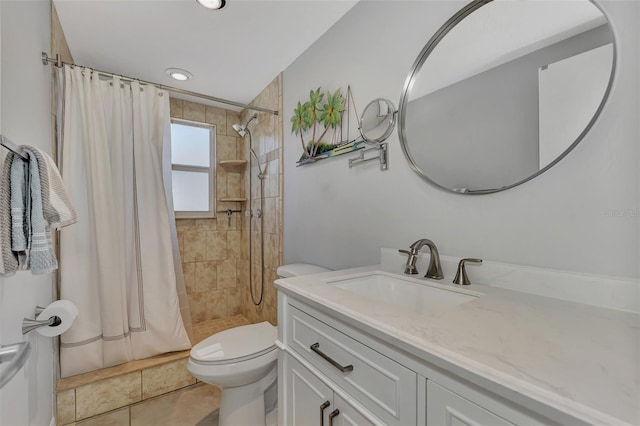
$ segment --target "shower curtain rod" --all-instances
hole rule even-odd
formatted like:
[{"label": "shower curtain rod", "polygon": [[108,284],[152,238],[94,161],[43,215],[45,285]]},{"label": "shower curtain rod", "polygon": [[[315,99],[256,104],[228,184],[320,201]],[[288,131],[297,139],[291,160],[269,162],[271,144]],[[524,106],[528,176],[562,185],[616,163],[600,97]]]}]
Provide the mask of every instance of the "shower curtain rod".
[{"label": "shower curtain rod", "polygon": [[142,84],[151,85],[170,92],[204,99],[215,102],[234,106],[257,111],[269,113],[275,115],[279,115],[278,111],[250,105],[238,102],[220,98],[207,95],[157,83],[147,81],[133,78],[114,73],[98,70],[88,67],[71,63],[62,62],[58,53],[55,58],[49,58],[47,53],[43,51],[41,55],[43,65],[52,64],[60,69],[63,65],[67,65],[74,67],[89,68],[100,75],[108,77],[118,76],[125,81],[138,81]]}]

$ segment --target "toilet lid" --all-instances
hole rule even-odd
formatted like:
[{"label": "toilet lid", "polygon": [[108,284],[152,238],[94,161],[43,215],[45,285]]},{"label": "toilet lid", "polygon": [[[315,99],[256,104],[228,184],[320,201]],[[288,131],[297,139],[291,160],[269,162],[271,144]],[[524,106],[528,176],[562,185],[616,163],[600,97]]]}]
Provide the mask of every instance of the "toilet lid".
[{"label": "toilet lid", "polygon": [[214,363],[225,363],[233,360],[248,359],[262,354],[274,348],[277,337],[277,328],[265,321],[261,323],[236,327],[214,334],[193,347],[190,354],[191,358],[199,362]]}]

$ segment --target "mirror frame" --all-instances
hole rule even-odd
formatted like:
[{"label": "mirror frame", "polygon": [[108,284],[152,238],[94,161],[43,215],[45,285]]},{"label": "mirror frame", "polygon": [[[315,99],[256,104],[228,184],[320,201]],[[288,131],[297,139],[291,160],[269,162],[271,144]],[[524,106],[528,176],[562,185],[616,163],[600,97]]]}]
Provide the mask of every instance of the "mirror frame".
[{"label": "mirror frame", "polygon": [[595,123],[608,100],[617,71],[617,62],[618,48],[614,31],[608,16],[594,0],[585,0],[592,3],[605,16],[614,36],[612,64],[609,80],[603,98],[590,121],[572,144],[567,148],[553,161],[537,172],[517,182],[497,188],[474,190],[470,190],[466,192],[459,192],[441,185],[429,178],[427,174],[417,165],[410,152],[405,127],[406,112],[410,93],[418,74],[426,60],[442,39],[459,23],[465,18],[478,9],[494,1],[492,0],[473,0],[461,9],[441,26],[426,44],[414,62],[404,84],[398,110],[398,132],[402,150],[411,168],[415,172],[423,179],[431,184],[448,192],[457,194],[476,195],[496,193],[515,187],[531,180],[545,172],[555,165],[571,152],[583,139]]},{"label": "mirror frame", "polygon": [[[385,141],[392,134],[397,122],[397,117],[398,111],[393,103],[389,99],[383,98],[376,98],[367,104],[363,110],[362,114],[358,122],[358,130],[364,142],[370,144],[379,144]],[[366,137],[365,133],[362,128],[362,124],[365,114],[369,107],[382,101],[385,102],[391,111],[391,117],[387,128],[383,134],[379,138],[375,139],[370,139]]]}]

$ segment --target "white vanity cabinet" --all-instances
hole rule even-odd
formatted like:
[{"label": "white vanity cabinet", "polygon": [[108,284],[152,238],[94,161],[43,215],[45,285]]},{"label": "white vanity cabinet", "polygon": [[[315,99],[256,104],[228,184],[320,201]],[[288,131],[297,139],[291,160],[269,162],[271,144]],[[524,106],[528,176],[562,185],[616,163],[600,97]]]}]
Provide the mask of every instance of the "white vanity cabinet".
[{"label": "white vanity cabinet", "polygon": [[[564,424],[581,425],[585,424],[577,420],[564,416],[557,417],[556,421],[498,396],[481,388],[461,381],[452,377],[440,376],[437,381],[425,379],[426,387],[426,422],[420,425],[435,426],[476,426],[480,425],[495,426],[511,426],[515,425],[538,426],[547,426]],[[545,407],[540,406],[540,410],[546,412]]]},{"label": "white vanity cabinet", "polygon": [[281,293],[279,297],[279,338],[282,351],[279,360],[279,409],[281,426],[357,425],[434,426],[468,426],[549,425],[570,422],[566,416],[555,421],[537,414],[481,388],[459,379],[440,368],[434,366],[364,332],[296,299]]},{"label": "white vanity cabinet", "polygon": [[364,426],[377,425],[338,394],[334,393],[333,389],[323,382],[312,372],[289,354],[284,353],[281,365],[284,370],[284,377],[286,377],[287,400],[286,409],[286,425],[295,426],[324,426],[359,425]]},{"label": "white vanity cabinet", "polygon": [[432,381],[427,381],[427,425],[454,426],[461,426],[465,425],[472,426],[481,425],[504,426],[514,426],[512,423],[456,394]]},{"label": "white vanity cabinet", "polygon": [[[279,309],[284,317],[281,321],[280,336],[287,356],[282,356],[279,372],[280,383],[285,383],[287,388],[281,398],[287,418],[281,424],[288,426],[294,424],[300,409],[291,406],[307,407],[307,402],[300,402],[300,393],[294,387],[302,388],[303,377],[314,376],[331,389],[343,403],[344,408],[337,407],[343,415],[334,419],[334,424],[363,424],[364,419],[371,418],[371,424],[395,425],[402,426],[416,424],[418,376],[415,372],[399,363],[387,354],[382,354],[356,338],[362,334],[345,324],[340,324],[320,312],[293,299],[288,299],[288,303]],[[306,380],[309,385],[303,394],[308,395],[309,405],[315,407],[316,413],[323,401],[318,401],[327,394],[326,388],[312,385],[318,381]],[[346,402],[355,400],[362,409],[364,416]],[[311,367],[302,370],[305,365]]]}]

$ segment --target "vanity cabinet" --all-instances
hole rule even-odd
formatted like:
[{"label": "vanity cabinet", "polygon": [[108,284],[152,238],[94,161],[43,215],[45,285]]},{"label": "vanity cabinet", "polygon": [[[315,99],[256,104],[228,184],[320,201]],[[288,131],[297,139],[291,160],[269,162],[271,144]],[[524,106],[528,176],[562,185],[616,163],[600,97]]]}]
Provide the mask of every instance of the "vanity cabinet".
[{"label": "vanity cabinet", "polygon": [[358,425],[367,426],[375,424],[338,394],[334,393],[333,389],[323,382],[313,373],[290,355],[285,354],[284,364],[287,390],[290,395],[287,401],[287,425],[296,426],[325,426]]},{"label": "vanity cabinet", "polygon": [[456,394],[432,381],[427,381],[427,396],[426,425],[455,426],[459,426],[466,425],[470,426],[481,425],[504,426],[513,426],[514,424],[487,410]]},{"label": "vanity cabinet", "polygon": [[[295,370],[303,364],[313,367],[314,373],[307,372],[321,378],[320,383],[326,383],[344,404],[339,409],[344,415],[334,420],[334,424],[362,424],[363,419],[370,417],[378,420],[378,424],[403,426],[416,424],[417,390],[418,377],[415,372],[353,337],[358,335],[358,331],[343,323],[337,328],[329,325],[330,319],[323,314],[296,301],[292,301],[283,309],[286,318],[281,328],[287,357],[279,372],[281,383],[287,383],[288,387],[285,397],[285,406],[297,405],[306,406],[295,401],[299,394],[294,388],[296,379],[298,388],[302,387],[302,374]],[[310,385],[305,394],[324,396],[327,392],[325,388],[312,386],[316,382],[307,380]],[[348,400],[355,401],[367,411],[364,416],[348,404]],[[284,411],[294,417],[285,421],[286,425],[293,424],[297,411],[287,407]],[[317,400],[313,399],[312,405],[318,408]]]},{"label": "vanity cabinet", "polygon": [[[282,350],[279,362],[279,382],[285,385],[280,388],[279,402],[280,426],[369,425],[421,426],[470,425],[504,426],[513,425],[549,425],[563,423],[580,423],[562,416],[555,421],[504,399],[478,386],[471,384],[402,351],[385,341],[380,340],[326,313],[281,293],[279,297],[279,344]],[[329,417],[337,409],[339,414]]]}]

